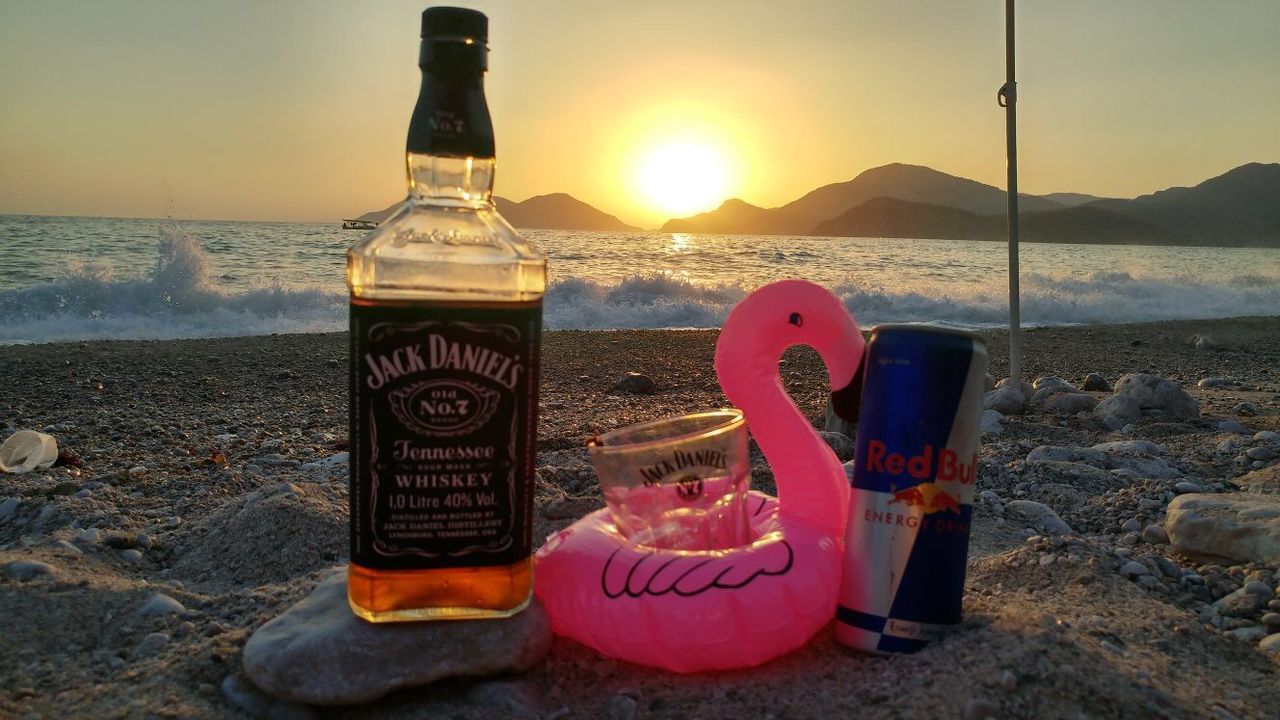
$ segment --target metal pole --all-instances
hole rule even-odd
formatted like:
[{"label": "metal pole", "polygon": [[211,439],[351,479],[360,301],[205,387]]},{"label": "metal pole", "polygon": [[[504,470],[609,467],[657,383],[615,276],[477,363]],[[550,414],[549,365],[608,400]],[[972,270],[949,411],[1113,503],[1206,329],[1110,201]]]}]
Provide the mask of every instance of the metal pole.
[{"label": "metal pole", "polygon": [[1009,377],[1014,387],[1021,389],[1021,347],[1019,292],[1018,245],[1019,218],[1018,211],[1016,130],[1015,106],[1016,102],[1014,8],[1014,0],[1006,0],[1006,80],[998,94],[998,104],[1006,109],[1007,165],[1007,196],[1008,232],[1010,339],[1009,364]]}]

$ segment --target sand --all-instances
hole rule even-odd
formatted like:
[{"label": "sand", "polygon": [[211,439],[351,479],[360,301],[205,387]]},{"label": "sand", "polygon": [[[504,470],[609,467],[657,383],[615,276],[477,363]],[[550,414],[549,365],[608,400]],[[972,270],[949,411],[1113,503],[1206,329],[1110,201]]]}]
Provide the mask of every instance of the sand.
[{"label": "sand", "polygon": [[[75,455],[68,464],[20,476],[0,476],[0,527],[0,562],[41,561],[53,571],[28,581],[0,577],[0,717],[243,717],[219,689],[227,676],[240,676],[240,651],[250,632],[308,593],[326,569],[346,560],[346,471],[306,466],[346,449],[346,336],[331,334],[156,342],[122,341],[0,347],[0,436],[25,427],[47,431]],[[1197,602],[1176,583],[1147,588],[1116,572],[1126,559],[1167,558],[1206,577],[1215,598],[1253,577],[1274,580],[1280,568],[1206,563],[1133,538],[1118,526],[1129,516],[1157,524],[1168,493],[1174,479],[1115,485],[1047,478],[1023,461],[1038,444],[1085,446],[1110,440],[1145,439],[1163,444],[1179,477],[1222,492],[1237,492],[1233,481],[1249,468],[1234,451],[1223,453],[1219,420],[1238,419],[1252,432],[1280,428],[1280,317],[1034,330],[1025,333],[1025,376],[1056,375],[1076,383],[1096,371],[1112,382],[1125,372],[1152,372],[1185,384],[1201,402],[1202,418],[1188,423],[1146,419],[1128,432],[1109,432],[1094,419],[1032,412],[1006,420],[1003,434],[984,436],[979,489],[1046,503],[1077,531],[1066,539],[1034,537],[1027,524],[989,504],[977,505],[963,626],[916,656],[847,657],[827,629],[801,650],[757,669],[681,677],[612,660],[560,638],[543,665],[522,677],[455,681],[393,695],[369,706],[316,711],[332,717],[607,717],[684,718],[960,717],[968,704],[968,717],[1280,717],[1278,661],[1230,632],[1257,625],[1257,618],[1202,623]],[[561,332],[545,336],[535,542],[602,504],[582,446],[591,435],[623,424],[725,404],[712,371],[714,331]],[[825,377],[815,353],[790,351],[782,367],[787,388],[811,422],[821,424]],[[613,395],[608,388],[627,371],[644,372],[659,385],[654,395]],[[184,604],[187,615],[140,616],[137,609],[158,592]],[[990,333],[993,375],[1006,370],[1005,336]],[[1203,389],[1191,387],[1204,377],[1226,377],[1248,388]],[[752,482],[765,491],[774,489],[767,465],[757,456]],[[1240,416],[1234,406],[1253,402],[1258,415]]]}]

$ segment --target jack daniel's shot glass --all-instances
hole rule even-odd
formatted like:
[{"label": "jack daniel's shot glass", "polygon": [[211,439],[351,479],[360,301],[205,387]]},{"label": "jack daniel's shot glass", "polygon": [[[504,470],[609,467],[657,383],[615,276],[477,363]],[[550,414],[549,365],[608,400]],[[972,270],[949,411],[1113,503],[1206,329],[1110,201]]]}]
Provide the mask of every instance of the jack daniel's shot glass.
[{"label": "jack daniel's shot glass", "polygon": [[590,458],[599,478],[605,501],[620,532],[634,543],[665,549],[706,550],[734,548],[751,542],[747,508],[747,494],[750,483],[747,431],[743,414],[734,408],[656,420],[629,426],[598,436],[589,445]]}]

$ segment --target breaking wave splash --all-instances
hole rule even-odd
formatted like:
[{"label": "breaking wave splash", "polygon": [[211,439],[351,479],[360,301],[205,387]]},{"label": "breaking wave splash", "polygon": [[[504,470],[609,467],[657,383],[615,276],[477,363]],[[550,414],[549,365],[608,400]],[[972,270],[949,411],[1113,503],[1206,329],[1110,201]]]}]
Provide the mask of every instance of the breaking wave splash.
[{"label": "breaking wave splash", "polygon": [[[138,278],[117,278],[102,267],[87,263],[72,267],[58,280],[0,292],[0,344],[100,339],[161,339],[339,331],[346,328],[346,295],[326,289],[291,288],[276,284],[236,292],[219,286],[211,271],[209,258],[196,238],[173,227],[162,227],[155,266]],[[1026,325],[1107,324],[1176,319],[1197,319],[1280,313],[1280,281],[1263,275],[1242,275],[1210,281],[1191,276],[1161,277],[1117,272],[1098,272],[1084,277],[1028,273],[1022,277],[1021,314]],[[552,283],[545,300],[545,324],[548,329],[718,328],[730,308],[750,290],[733,284],[709,286],[691,283],[667,274],[634,275],[612,283],[569,277]],[[1008,308],[1002,276],[989,291],[953,287],[925,290],[842,284],[831,287],[864,327],[890,322],[929,322],[976,329],[1006,324]]]}]

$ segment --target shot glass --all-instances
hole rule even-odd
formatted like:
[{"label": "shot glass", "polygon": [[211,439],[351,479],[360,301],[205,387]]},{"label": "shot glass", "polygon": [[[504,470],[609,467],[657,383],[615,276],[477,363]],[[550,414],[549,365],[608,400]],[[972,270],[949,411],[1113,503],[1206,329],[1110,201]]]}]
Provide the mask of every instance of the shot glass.
[{"label": "shot glass", "polygon": [[750,476],[747,431],[742,412],[733,408],[655,420],[625,427],[598,436],[589,445],[589,453],[600,482],[605,501],[620,532],[635,543],[663,549],[708,550],[734,548],[751,542],[747,505]]}]

